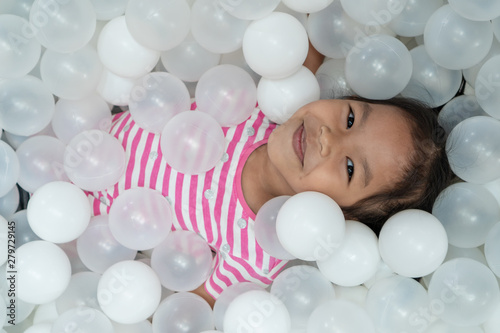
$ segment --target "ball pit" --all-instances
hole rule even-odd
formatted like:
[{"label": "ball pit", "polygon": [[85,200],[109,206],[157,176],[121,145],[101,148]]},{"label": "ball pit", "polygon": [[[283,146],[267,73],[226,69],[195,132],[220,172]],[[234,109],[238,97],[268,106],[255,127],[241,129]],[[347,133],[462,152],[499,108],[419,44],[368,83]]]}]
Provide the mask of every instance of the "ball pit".
[{"label": "ball pit", "polygon": [[[0,0],[0,229],[1,263],[0,310],[0,333],[100,332],[105,333],[194,333],[205,332],[318,333],[340,331],[398,333],[498,333],[500,308],[500,223],[500,111],[500,3],[496,0],[313,0],[171,0]],[[411,209],[392,216],[377,237],[364,223],[346,220],[335,201],[312,191],[271,200],[259,211],[252,228],[259,246],[274,257],[292,261],[272,278],[273,282],[267,290],[251,281],[233,284],[222,292],[213,308],[200,296],[188,292],[207,280],[216,259],[202,234],[171,229],[177,221],[171,200],[146,187],[132,188],[115,199],[100,197],[100,203],[109,207],[109,215],[91,216],[96,208],[88,203],[87,193],[113,187],[129,166],[125,163],[127,151],[110,132],[113,111],[130,110],[131,120],[162,146],[156,155],[177,170],[193,176],[212,170],[226,155],[225,127],[240,124],[254,111],[256,103],[272,122],[282,124],[302,105],[320,99],[339,97],[354,93],[366,98],[385,99],[397,96],[413,97],[440,109],[439,121],[448,135],[446,148],[451,167],[460,179],[441,192],[430,213]],[[315,74],[304,66],[309,42],[326,58]],[[197,111],[190,111],[192,98],[197,99]],[[123,142],[148,147],[152,142],[127,142]]]}]

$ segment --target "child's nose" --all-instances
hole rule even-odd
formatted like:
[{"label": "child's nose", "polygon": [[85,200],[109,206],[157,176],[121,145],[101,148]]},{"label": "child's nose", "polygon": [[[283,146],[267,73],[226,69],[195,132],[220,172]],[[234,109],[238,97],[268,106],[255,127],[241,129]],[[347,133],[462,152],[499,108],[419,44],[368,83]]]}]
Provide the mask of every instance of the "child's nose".
[{"label": "child's nose", "polygon": [[327,157],[331,152],[332,143],[333,137],[332,132],[329,127],[328,127],[324,125],[320,127],[319,143],[320,147],[320,156],[323,157]]}]

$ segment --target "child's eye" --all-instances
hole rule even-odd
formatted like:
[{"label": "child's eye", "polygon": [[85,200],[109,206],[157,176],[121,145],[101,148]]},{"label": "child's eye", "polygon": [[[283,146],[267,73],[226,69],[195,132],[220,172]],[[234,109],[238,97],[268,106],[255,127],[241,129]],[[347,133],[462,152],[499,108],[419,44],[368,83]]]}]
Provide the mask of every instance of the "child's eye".
[{"label": "child's eye", "polygon": [[354,167],[353,163],[351,159],[347,158],[347,172],[349,181],[350,181],[353,175],[354,171]]},{"label": "child's eye", "polygon": [[353,113],[352,109],[351,109],[348,116],[347,121],[347,129],[351,128],[353,126],[355,119],[354,113]]}]

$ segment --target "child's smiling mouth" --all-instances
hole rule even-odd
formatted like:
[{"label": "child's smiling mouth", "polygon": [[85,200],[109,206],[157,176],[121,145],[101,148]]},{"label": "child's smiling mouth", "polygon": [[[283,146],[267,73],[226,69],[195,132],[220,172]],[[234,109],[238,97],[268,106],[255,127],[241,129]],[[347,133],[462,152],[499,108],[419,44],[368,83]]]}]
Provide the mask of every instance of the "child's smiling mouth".
[{"label": "child's smiling mouth", "polygon": [[294,133],[292,139],[292,144],[294,151],[303,166],[304,162],[305,151],[307,147],[306,140],[306,134],[303,122],[297,129]]}]

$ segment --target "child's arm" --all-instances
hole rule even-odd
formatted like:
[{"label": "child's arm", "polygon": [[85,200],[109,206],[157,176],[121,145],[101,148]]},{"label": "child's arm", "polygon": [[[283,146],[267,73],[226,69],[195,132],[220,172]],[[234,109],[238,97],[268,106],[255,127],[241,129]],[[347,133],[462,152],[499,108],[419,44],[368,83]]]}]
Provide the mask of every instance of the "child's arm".
[{"label": "child's arm", "polygon": [[304,62],[304,66],[306,67],[314,73],[315,73],[323,62],[325,56],[318,52],[309,41],[309,47],[308,54],[305,61]]},{"label": "child's arm", "polygon": [[196,289],[192,291],[190,291],[200,296],[206,300],[213,309],[215,301],[215,300],[205,289],[205,283],[204,283],[201,285]]}]

